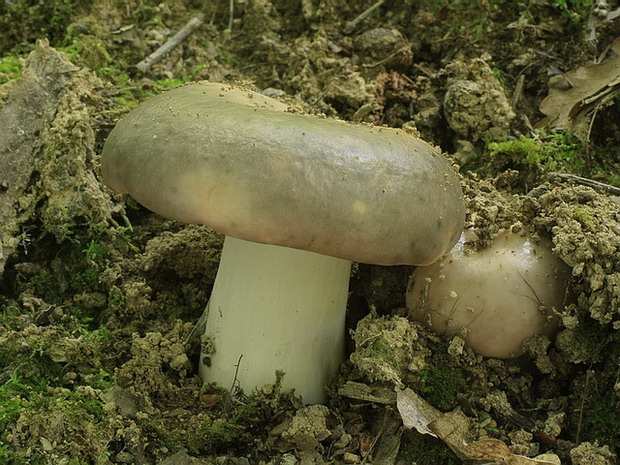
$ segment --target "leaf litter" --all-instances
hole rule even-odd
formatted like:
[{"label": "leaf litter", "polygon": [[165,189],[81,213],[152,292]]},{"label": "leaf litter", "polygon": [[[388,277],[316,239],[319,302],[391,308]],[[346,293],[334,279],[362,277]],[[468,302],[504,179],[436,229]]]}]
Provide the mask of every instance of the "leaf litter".
[{"label": "leaf litter", "polygon": [[592,121],[599,109],[612,102],[620,91],[620,38],[616,38],[610,46],[611,57],[600,63],[580,67],[562,74],[564,81],[559,84],[564,90],[552,92],[540,103],[540,111],[547,116],[536,124],[537,128],[547,127],[557,130],[571,130],[576,136],[585,141],[588,139]]}]

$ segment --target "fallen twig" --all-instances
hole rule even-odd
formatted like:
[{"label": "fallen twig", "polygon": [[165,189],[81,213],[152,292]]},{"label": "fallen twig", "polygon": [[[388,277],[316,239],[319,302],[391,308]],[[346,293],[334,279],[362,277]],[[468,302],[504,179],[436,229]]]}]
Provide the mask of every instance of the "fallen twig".
[{"label": "fallen twig", "polygon": [[371,68],[375,67],[380,66],[389,61],[391,58],[400,53],[406,53],[408,49],[409,51],[410,49],[410,45],[406,45],[399,48],[388,55],[384,58],[377,62],[368,64],[362,64],[362,67],[367,68]]},{"label": "fallen twig", "polygon": [[229,0],[229,20],[227,28],[228,32],[231,32],[232,30],[234,15],[234,0]]},{"label": "fallen twig", "polygon": [[590,179],[571,174],[561,173],[555,172],[551,172],[550,175],[566,180],[571,180],[576,182],[596,189],[600,189],[614,195],[620,195],[620,188],[607,184],[603,183]]},{"label": "fallen twig", "polygon": [[368,8],[355,18],[353,20],[349,21],[345,24],[345,33],[349,33],[353,31],[359,23],[368,17],[372,12],[383,4],[385,0],[379,0]]},{"label": "fallen twig", "polygon": [[135,68],[144,73],[148,72],[150,68],[184,40],[200,26],[202,25],[204,18],[204,14],[197,14],[188,21],[186,25],[154,52],[136,65]]}]

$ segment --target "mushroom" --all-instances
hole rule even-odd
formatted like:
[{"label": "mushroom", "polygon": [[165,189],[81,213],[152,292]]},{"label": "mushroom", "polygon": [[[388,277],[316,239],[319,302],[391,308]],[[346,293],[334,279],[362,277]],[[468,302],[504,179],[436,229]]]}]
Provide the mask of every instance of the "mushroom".
[{"label": "mushroom", "polygon": [[466,345],[480,355],[499,358],[511,358],[524,354],[523,342],[536,335],[545,335],[551,338],[557,333],[559,322],[557,314],[564,306],[571,272],[568,266],[553,254],[551,241],[542,237],[535,242],[523,228],[518,234],[507,230],[501,231],[487,248],[477,250],[466,242],[465,233],[450,253],[432,265],[419,267],[412,274],[407,293],[407,307],[412,318],[424,324],[435,332],[448,337],[463,335]]},{"label": "mushroom", "polygon": [[283,388],[294,388],[310,404],[324,400],[323,387],[337,372],[344,355],[345,316],[351,261],[385,265],[433,263],[456,243],[464,220],[464,206],[458,176],[439,150],[401,130],[354,124],[290,112],[285,104],[244,88],[202,81],[177,88],[146,101],[117,124],[108,137],[102,155],[103,180],[115,191],[127,193],[152,211],[182,222],[204,224],[226,235],[217,276],[207,309],[206,333],[212,350],[203,353],[200,374],[203,380],[227,387],[236,385],[248,390],[274,381],[275,370],[284,370]]}]

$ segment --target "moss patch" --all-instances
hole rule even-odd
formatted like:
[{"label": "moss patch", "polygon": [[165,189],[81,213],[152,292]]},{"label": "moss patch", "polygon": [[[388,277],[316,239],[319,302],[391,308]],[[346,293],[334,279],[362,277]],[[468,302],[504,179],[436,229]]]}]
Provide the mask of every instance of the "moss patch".
[{"label": "moss patch", "polygon": [[417,381],[414,385],[419,393],[432,405],[445,412],[453,409],[458,406],[458,399],[466,395],[468,390],[467,382],[465,377],[458,367],[452,366],[445,364],[433,364],[419,371],[416,377]]}]

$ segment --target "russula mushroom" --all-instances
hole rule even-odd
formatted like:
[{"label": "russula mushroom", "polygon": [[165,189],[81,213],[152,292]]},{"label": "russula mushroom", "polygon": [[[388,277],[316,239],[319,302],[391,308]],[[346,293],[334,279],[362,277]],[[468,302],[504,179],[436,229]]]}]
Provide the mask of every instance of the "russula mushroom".
[{"label": "russula mushroom", "polygon": [[102,155],[102,173],[107,184],[117,192],[128,193],[151,211],[183,222],[204,224],[226,235],[219,268],[209,304],[206,330],[215,351],[204,356],[200,371],[202,379],[228,388],[235,382],[247,391],[274,381],[276,369],[286,372],[282,386],[295,389],[309,404],[323,401],[323,387],[336,373],[344,353],[344,325],[351,261],[388,265],[433,263],[456,243],[465,216],[459,178],[439,150],[401,130],[359,125],[290,112],[282,103],[255,92],[230,85],[202,82],[176,88],[149,100],[121,120],[108,136]]},{"label": "russula mushroom", "polygon": [[556,334],[559,322],[556,312],[564,307],[571,272],[568,266],[553,254],[550,241],[544,238],[534,241],[524,229],[517,233],[505,230],[499,233],[487,249],[476,250],[468,245],[463,234],[451,252],[434,264],[416,268],[411,277],[407,293],[407,307],[412,318],[424,324],[435,332],[449,337],[459,334],[464,335],[465,344],[480,355],[499,358],[511,358],[523,354],[523,341],[536,335],[545,335],[551,338]]}]

